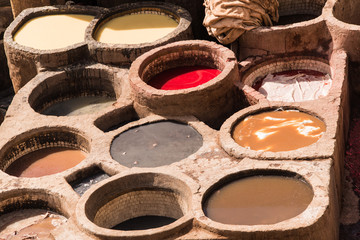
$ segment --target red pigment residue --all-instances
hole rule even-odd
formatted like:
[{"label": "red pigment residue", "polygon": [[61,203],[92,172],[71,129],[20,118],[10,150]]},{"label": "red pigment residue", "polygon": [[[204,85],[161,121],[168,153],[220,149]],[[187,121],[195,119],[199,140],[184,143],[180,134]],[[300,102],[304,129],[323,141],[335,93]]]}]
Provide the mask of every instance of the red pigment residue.
[{"label": "red pigment residue", "polygon": [[349,171],[351,179],[352,178],[354,189],[358,196],[360,196],[360,108],[356,108],[352,107],[352,114],[350,124],[349,134],[348,138],[346,154],[345,159],[345,166]]},{"label": "red pigment residue", "polygon": [[209,81],[219,75],[222,71],[215,69],[202,66],[184,66],[182,67],[178,67],[167,70],[158,74],[151,79],[148,83],[152,87],[163,90],[174,90],[185,89],[195,87],[205,83]]},{"label": "red pigment residue", "polygon": [[[296,70],[291,70],[274,73],[271,73],[275,76],[283,75],[288,76],[294,76],[298,74],[303,74],[315,76],[325,76],[325,74],[321,72],[313,70],[309,70],[300,69]],[[264,80],[266,76],[264,76],[264,77],[254,82],[252,86],[257,92],[262,85],[263,81]]]}]

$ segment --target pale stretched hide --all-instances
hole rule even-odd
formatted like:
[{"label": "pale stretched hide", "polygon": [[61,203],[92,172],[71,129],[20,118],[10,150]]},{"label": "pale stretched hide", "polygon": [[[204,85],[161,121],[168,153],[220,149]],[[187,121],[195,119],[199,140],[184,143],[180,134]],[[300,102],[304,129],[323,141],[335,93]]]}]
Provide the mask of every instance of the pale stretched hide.
[{"label": "pale stretched hide", "polygon": [[204,0],[205,12],[205,16],[203,24],[207,29],[209,35],[216,37],[220,43],[228,44],[234,41],[246,31],[250,30],[262,25],[271,26],[273,21],[277,22],[279,17],[278,12],[279,4],[277,0]]}]

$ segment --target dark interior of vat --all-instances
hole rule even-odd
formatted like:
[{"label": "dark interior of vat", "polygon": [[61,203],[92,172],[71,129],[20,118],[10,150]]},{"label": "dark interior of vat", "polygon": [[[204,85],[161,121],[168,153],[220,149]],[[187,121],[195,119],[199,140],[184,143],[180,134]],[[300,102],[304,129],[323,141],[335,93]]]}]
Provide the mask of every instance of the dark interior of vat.
[{"label": "dark interior of vat", "polygon": [[62,206],[58,204],[59,202],[56,196],[49,193],[45,193],[44,191],[40,190],[36,190],[22,189],[20,188],[15,191],[9,192],[2,194],[0,201],[0,215],[1,215],[25,209],[41,209],[50,211],[58,213],[67,217],[69,215],[65,212],[63,212]]},{"label": "dark interior of vat", "polygon": [[273,22],[274,26],[280,25],[284,25],[301,22],[311,20],[316,18],[321,15],[324,6],[327,1],[321,0],[315,0],[311,1],[303,0],[289,0],[291,1],[283,0],[279,0],[279,22]]},{"label": "dark interior of vat", "polygon": [[341,21],[349,24],[360,25],[360,14],[359,16],[360,2],[358,1],[336,1],[336,2],[333,9],[333,13],[334,17]]},{"label": "dark interior of vat", "polygon": [[186,124],[173,121],[160,121],[134,127],[118,135],[112,142],[110,152],[112,157],[121,164],[128,167],[155,167],[167,165],[177,162],[189,156],[197,151],[202,146],[203,142],[202,136],[193,128]]},{"label": "dark interior of vat", "polygon": [[9,205],[7,205],[2,208],[1,215],[25,209],[42,209],[55,212],[55,211],[56,210],[49,206],[48,202],[44,200],[39,199],[37,200],[30,200],[20,201],[22,200],[16,201],[16,200]]},{"label": "dark interior of vat", "polygon": [[76,179],[69,182],[69,183],[75,192],[81,196],[93,185],[102,181],[110,177],[108,174],[98,167],[92,167],[92,168],[81,171],[76,173],[76,176],[72,177]]},{"label": "dark interior of vat", "polygon": [[228,176],[222,179],[204,193],[202,204],[205,215],[214,221],[225,224],[236,225],[261,225],[274,224],[296,216],[305,210],[313,199],[314,192],[311,186],[302,177],[295,173],[276,170],[255,170],[253,171],[249,170],[244,172]]},{"label": "dark interior of vat", "polygon": [[[91,76],[86,76],[86,74],[77,76],[75,72],[71,77],[55,76],[49,78],[38,85],[32,92],[29,97],[29,104],[36,112],[43,113],[47,111],[47,115],[63,116],[68,115],[72,112],[87,105],[95,105],[100,103],[109,101],[107,105],[116,101],[116,99],[120,94],[120,90],[115,88],[111,79]],[[94,110],[102,110],[97,107]],[[88,113],[95,112],[93,111],[88,111]]]},{"label": "dark interior of vat", "polygon": [[25,137],[19,136],[16,140],[8,142],[3,152],[0,164],[0,169],[5,171],[16,161],[25,155],[30,154],[37,151],[41,149],[62,148],[66,148],[79,150],[87,154],[90,150],[90,146],[88,141],[84,137],[79,134],[70,131],[62,130],[51,129],[49,130],[39,130],[30,137]]},{"label": "dark interior of vat", "polygon": [[133,106],[129,106],[109,112],[95,120],[94,125],[98,128],[104,132],[107,132],[115,130],[131,122],[139,120],[140,118],[136,111],[134,110]]},{"label": "dark interior of vat", "polygon": [[138,230],[145,230],[165,226],[172,223],[177,220],[173,218],[164,216],[146,215],[148,216],[142,216],[133,218],[120,223],[112,228],[112,229],[117,230],[129,231]]}]

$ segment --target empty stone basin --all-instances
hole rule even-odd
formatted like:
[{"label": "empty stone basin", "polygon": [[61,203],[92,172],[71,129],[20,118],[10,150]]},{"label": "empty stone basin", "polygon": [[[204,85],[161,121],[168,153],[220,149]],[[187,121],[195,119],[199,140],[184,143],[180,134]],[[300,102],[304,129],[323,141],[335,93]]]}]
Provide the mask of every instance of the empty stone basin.
[{"label": "empty stone basin", "polygon": [[2,160],[0,165],[2,170],[11,175],[19,177],[39,177],[59,173],[75,166],[85,159],[88,151],[89,151],[89,144],[85,138],[79,134],[69,129],[62,129],[50,128],[45,130],[34,130],[19,136],[17,140],[9,141],[3,149],[2,152]]},{"label": "empty stone basin", "polygon": [[77,219],[81,226],[95,235],[101,238],[123,238],[128,237],[132,239],[142,239],[145,237],[155,239],[161,239],[171,234],[175,234],[182,228],[189,223],[190,217],[189,215],[191,203],[191,192],[188,186],[183,182],[171,176],[160,173],[154,173],[148,172],[121,176],[115,176],[105,180],[89,190],[82,197],[77,206],[76,213]]},{"label": "empty stone basin", "polygon": [[135,127],[131,128],[115,137],[111,145],[110,153],[114,160],[127,167],[155,167],[167,165],[177,162],[189,156],[197,151],[202,146],[203,142],[202,136],[193,128],[186,124],[170,121],[162,121],[158,122],[153,122]]},{"label": "empty stone basin", "polygon": [[308,1],[306,0],[279,0],[279,21],[274,23],[274,25],[283,25],[306,21],[313,19],[321,15],[324,6],[327,1],[321,0]]},{"label": "empty stone basin", "polygon": [[184,9],[171,3],[155,2],[134,2],[132,3],[124,3],[116,7],[110,9],[110,11],[103,14],[100,18],[93,21],[87,31],[87,41],[89,45],[90,53],[97,62],[128,66],[139,56],[147,51],[170,42],[188,39],[192,39],[192,31],[190,25],[192,20],[190,14]]},{"label": "empty stone basin", "polygon": [[[276,58],[252,63],[241,71],[241,81],[245,84],[253,88],[262,94],[267,99],[271,101],[294,102],[301,102],[314,100],[328,96],[328,95],[332,89],[333,83],[330,72],[330,65],[324,60],[319,58],[307,57],[302,57],[291,57],[283,59]],[[254,99],[260,100],[258,96],[253,94],[245,88],[244,89],[245,94],[249,99]]]},{"label": "empty stone basin", "polygon": [[84,69],[82,68],[73,70],[69,72],[64,72],[56,73],[50,76],[44,76],[42,81],[31,91],[29,98],[29,104],[35,111],[45,115],[62,116],[75,116],[87,114],[95,114],[112,105],[121,92],[120,86],[115,87],[113,74],[105,68],[100,67],[98,68],[94,67],[93,69],[89,68]]},{"label": "empty stone basin", "polygon": [[245,148],[258,151],[268,151],[275,152],[295,150],[302,147],[308,146],[318,141],[322,136],[326,129],[325,123],[316,117],[296,110],[288,110],[284,111],[281,110],[277,111],[268,111],[250,115],[240,121],[233,126],[232,136],[236,143]]},{"label": "empty stone basin", "polygon": [[308,206],[313,198],[313,191],[310,185],[305,181],[294,174],[289,174],[281,175],[266,173],[264,174],[252,174],[227,182],[223,182],[217,186],[212,187],[210,191],[203,197],[203,209],[206,216],[214,221],[225,224],[238,225],[261,225],[278,223],[296,216],[303,212]]}]

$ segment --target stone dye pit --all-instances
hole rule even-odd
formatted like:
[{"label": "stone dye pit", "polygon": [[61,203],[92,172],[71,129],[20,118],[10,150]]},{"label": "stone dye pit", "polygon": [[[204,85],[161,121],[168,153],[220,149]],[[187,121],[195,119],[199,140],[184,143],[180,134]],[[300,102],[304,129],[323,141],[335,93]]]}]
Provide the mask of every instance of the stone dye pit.
[{"label": "stone dye pit", "polygon": [[232,135],[234,139],[240,146],[258,151],[271,151],[273,152],[293,150],[310,145],[318,141],[322,137],[323,133],[326,129],[325,124],[315,117],[295,110],[282,111],[277,111],[260,113],[248,116],[235,126]]},{"label": "stone dye pit", "polygon": [[[184,40],[193,39],[193,33],[191,27],[192,18],[187,10],[177,5],[171,3],[153,2],[141,2],[139,3],[135,1],[119,5],[112,8],[108,11],[103,12],[100,17],[91,22],[87,30],[86,38],[91,58],[100,63],[129,67],[134,60],[142,54],[150,50],[168,43]],[[126,27],[122,26],[126,23]],[[125,37],[121,36],[125,33]]]},{"label": "stone dye pit", "polygon": [[259,175],[257,176],[250,176],[230,182],[214,191],[204,202],[203,207],[206,216],[215,221],[226,224],[239,225],[260,225],[277,223],[296,216],[303,212],[309,205],[313,197],[313,193],[311,187],[300,179],[290,177],[275,175]]},{"label": "stone dye pit", "polygon": [[127,44],[133,44],[150,43],[164,37],[174,31],[178,24],[177,22],[170,17],[163,15],[147,13],[136,13],[134,14],[124,15],[117,17],[115,17],[105,23],[96,31],[95,35],[95,39],[100,42],[106,43]]},{"label": "stone dye pit", "polygon": [[[70,7],[64,6],[52,7],[48,6],[39,8],[27,9],[11,23],[5,32],[4,37],[4,46],[6,50],[10,77],[13,85],[15,93],[40,71],[47,69],[55,69],[62,67],[87,59],[89,55],[87,46],[85,43],[85,31],[89,22],[101,12],[101,8],[88,6],[89,7],[77,6]],[[56,34],[52,34],[48,31],[44,31],[45,27],[41,27],[36,24],[27,25],[33,20],[43,20],[39,24],[46,22],[47,27],[53,31],[58,29],[50,26],[57,23],[46,20],[49,18],[56,20],[56,16],[65,18],[67,14],[69,22],[66,24],[72,27],[66,27],[65,22],[62,27],[63,31],[59,37],[60,29]],[[39,33],[30,38],[24,36],[28,42],[22,42],[20,35],[19,41],[25,45],[19,44],[15,39],[17,33],[21,34],[23,31],[24,35],[28,30],[33,33],[32,27]],[[56,39],[54,40],[49,39],[47,48],[43,43],[41,49],[37,48],[39,42],[44,42],[45,38],[40,37],[49,34]],[[69,17],[72,13],[82,17],[80,18]],[[57,40],[66,38],[66,42],[55,43],[59,41]],[[70,33],[73,26],[76,34]],[[77,22],[80,26],[76,26],[72,21]],[[73,37],[66,37],[67,33]],[[79,27],[82,31],[76,31]],[[76,36],[76,41],[72,38]],[[34,64],[36,60],[39,64]]]},{"label": "stone dye pit", "polygon": [[[344,160],[350,113],[350,95],[358,89],[357,77],[359,53],[355,46],[360,38],[355,14],[357,6],[335,0],[321,1],[279,1],[280,22],[275,26],[258,28],[247,32],[229,46],[223,46],[203,34],[206,30],[201,24],[204,8],[201,1],[175,1],[141,2],[97,1],[97,6],[72,5],[50,6],[26,9],[16,17],[6,29],[3,39],[10,75],[15,94],[0,126],[0,238],[17,239],[27,228],[54,214],[62,220],[48,235],[49,239],[255,239],[318,239],[329,240],[346,239],[339,234],[344,188]],[[265,113],[301,113],[320,126],[308,126],[309,120],[302,121],[304,125],[296,123],[298,130],[306,135],[315,133],[310,142],[289,148],[270,149],[263,146],[257,148],[234,141],[249,134],[240,133],[234,137],[236,126],[246,119]],[[87,24],[82,41],[59,48],[42,50],[43,45],[33,48],[17,42],[15,34],[32,19],[72,14],[92,16]],[[114,20],[141,17],[167,18],[173,24],[167,33],[150,40],[138,37],[122,42],[115,41],[118,37],[106,41],[98,38],[99,32]],[[321,88],[327,87],[326,93],[303,98],[297,97],[290,100],[272,98],[256,86],[267,76],[284,74],[298,77],[293,84],[310,81],[306,75],[326,77]],[[17,176],[11,168],[17,171],[26,166],[22,163],[29,155],[56,149],[69,149],[84,153],[84,159],[64,169],[41,176],[27,177]],[[234,214],[240,207],[230,208],[230,217],[218,218],[213,213],[212,196],[228,194],[226,199],[247,205],[249,212],[260,217],[251,219],[249,214]],[[153,80],[163,73],[193,69],[197,70],[190,82],[172,82],[166,79],[154,84]],[[245,183],[260,184],[260,188],[254,187],[231,189],[232,185]],[[300,142],[286,132],[286,137],[278,137],[287,144]],[[314,86],[305,87],[299,84],[305,97]],[[217,72],[203,79],[210,69]],[[294,192],[287,184],[301,188]],[[163,88],[163,82],[170,83],[171,88]],[[279,119],[285,116],[271,116],[266,119]],[[63,157],[55,163],[65,163],[67,159]],[[245,217],[230,222],[232,216]],[[257,135],[272,137],[273,132]],[[266,127],[273,130],[276,124],[272,123]],[[200,72],[199,67],[206,69],[207,73]],[[225,202],[225,208],[233,203]],[[283,85],[288,85],[288,78]],[[255,213],[260,208],[261,214]]]},{"label": "stone dye pit", "polygon": [[7,173],[13,176],[22,177],[39,177],[53,174],[64,171],[79,164],[82,160],[86,157],[84,153],[78,150],[69,149],[65,148],[47,148],[35,151],[30,154],[25,155],[18,159],[9,166],[5,171]]},{"label": "stone dye pit", "polygon": [[83,42],[85,35],[85,30],[94,16],[89,15],[71,14],[60,14],[56,15],[48,15],[34,18],[24,23],[15,33],[13,38],[16,43],[28,47],[41,50],[50,50],[69,47],[68,46]]},{"label": "stone dye pit", "polygon": [[166,70],[153,77],[148,83],[151,86],[158,89],[167,90],[176,90],[185,89],[198,86],[203,84],[209,81],[219,75],[220,71],[216,69],[199,66],[185,66],[183,67],[178,67]]},{"label": "stone dye pit", "polygon": [[264,78],[260,80],[253,84],[253,88],[260,92],[262,94],[266,96],[266,98],[272,101],[282,101],[286,102],[314,100],[328,95],[329,91],[331,87],[331,80],[330,76],[320,72],[307,70],[291,70],[293,71],[276,72],[278,73],[269,74]]},{"label": "stone dye pit", "polygon": [[161,122],[156,122],[132,128],[122,133],[113,140],[110,151],[113,158],[121,164],[128,167],[155,167],[169,165],[185,158],[196,152],[202,145],[202,137],[197,131],[190,126],[179,123],[167,121],[163,121]]},{"label": "stone dye pit", "polygon": [[[235,62],[236,58],[230,50],[214,43],[194,40],[195,41],[181,41],[154,49],[144,54],[135,60],[130,67],[129,74],[130,85],[132,89],[134,100],[134,108],[139,112],[151,112],[162,115],[192,115],[204,122],[215,128],[219,128],[221,124],[229,114],[243,107],[247,103],[243,103],[241,94],[233,83],[239,78],[238,69]],[[206,82],[200,85],[188,88],[180,88],[172,90],[167,90],[157,89],[151,86],[152,79],[163,73],[172,69],[187,67],[193,68],[199,65],[211,69],[216,69],[220,71],[218,75]],[[188,84],[183,83],[183,86]]]}]

